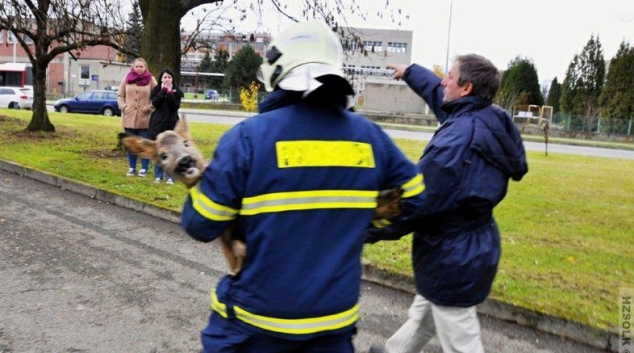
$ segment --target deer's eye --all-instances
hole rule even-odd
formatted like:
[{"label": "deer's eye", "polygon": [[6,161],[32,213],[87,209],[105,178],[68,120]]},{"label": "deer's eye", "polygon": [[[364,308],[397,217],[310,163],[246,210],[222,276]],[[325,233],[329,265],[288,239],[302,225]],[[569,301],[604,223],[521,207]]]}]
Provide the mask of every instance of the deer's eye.
[{"label": "deer's eye", "polygon": [[184,139],[183,144],[185,147],[189,147],[190,143],[189,145],[189,141],[185,140]]},{"label": "deer's eye", "polygon": [[161,153],[160,155],[160,159],[164,161],[165,160],[169,157],[168,156],[166,153]]}]

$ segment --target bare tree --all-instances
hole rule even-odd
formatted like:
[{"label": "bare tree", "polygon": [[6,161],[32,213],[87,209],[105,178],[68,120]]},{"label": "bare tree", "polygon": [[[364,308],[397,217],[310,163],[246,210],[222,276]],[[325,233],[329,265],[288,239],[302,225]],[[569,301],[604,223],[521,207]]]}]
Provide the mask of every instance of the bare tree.
[{"label": "bare tree", "polygon": [[25,50],[32,65],[34,81],[34,102],[32,119],[26,130],[31,131],[55,131],[55,127],[50,121],[46,107],[46,74],[49,63],[59,55],[67,53],[76,58],[87,46],[106,45],[122,50],[116,42],[116,38],[121,38],[125,31],[124,21],[125,17],[120,12],[123,8],[118,0],[4,0],[0,10],[0,28],[13,32],[21,47]]},{"label": "bare tree", "polygon": [[[355,17],[365,21],[375,18],[387,18],[399,26],[402,18],[407,18],[400,9],[391,6],[389,0],[385,1],[385,7],[375,13],[370,13],[362,1],[358,0],[341,1],[315,0],[287,1],[277,0],[231,0],[233,7],[240,10],[239,22],[250,16],[262,16],[264,8],[272,6],[279,13],[292,21],[317,18],[322,19],[337,33],[341,36],[344,48],[349,49],[352,45],[366,55],[371,49],[364,46],[359,36],[348,23],[348,18]],[[143,17],[144,32],[142,41],[141,54],[147,61],[151,71],[156,71],[164,67],[171,67],[175,73],[180,73],[181,57],[180,21],[190,11],[202,5],[209,4],[219,4],[223,0],[178,0],[162,1],[140,0],[139,4]]]},{"label": "bare tree", "polygon": [[217,33],[231,34],[236,30],[228,10],[227,6],[220,6],[221,2],[217,2],[211,7],[201,6],[188,12],[190,18],[196,18],[195,24],[189,24],[187,33],[185,33],[184,24],[181,20],[181,55],[185,55],[192,50],[201,50],[208,52],[217,49],[218,40]]},{"label": "bare tree", "polygon": [[[46,71],[50,62],[60,54],[67,53],[75,58],[88,46],[106,45],[125,53],[129,52],[122,44],[127,30],[125,25],[127,5],[118,0],[4,0],[0,10],[0,29],[12,31],[26,52],[33,66],[34,86],[34,102],[33,115],[27,131],[54,131],[55,129],[48,116],[45,103]],[[155,72],[164,67],[171,67],[175,73],[180,73],[182,47],[195,44],[182,43],[180,28],[181,19],[190,11],[204,4],[219,4],[223,0],[172,0],[166,1],[138,0],[144,22],[140,54],[147,60],[150,70]],[[234,8],[240,9],[240,20],[249,15],[262,16],[262,6],[269,5],[275,7],[279,13],[294,21],[301,19],[321,18],[343,37],[346,37],[347,19],[352,16],[367,20],[374,17],[383,18],[387,16],[400,25],[401,11],[392,7],[387,0],[384,8],[371,15],[360,0],[336,1],[303,0],[298,2],[275,0],[231,0]],[[350,31],[352,41],[361,45],[361,50],[367,52],[368,48],[363,48],[359,37]],[[288,4],[294,5],[294,11],[289,10]]]}]

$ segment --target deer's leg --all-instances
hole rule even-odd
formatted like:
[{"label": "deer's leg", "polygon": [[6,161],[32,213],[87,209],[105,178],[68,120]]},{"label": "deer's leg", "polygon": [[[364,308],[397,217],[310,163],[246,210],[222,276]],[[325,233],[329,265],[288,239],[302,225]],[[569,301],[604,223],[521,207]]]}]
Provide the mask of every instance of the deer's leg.
[{"label": "deer's leg", "polygon": [[228,263],[229,273],[234,277],[237,273],[236,269],[238,261],[234,253],[232,248],[232,244],[233,240],[231,236],[231,228],[228,228],[220,237],[220,242],[221,248],[226,259]]}]

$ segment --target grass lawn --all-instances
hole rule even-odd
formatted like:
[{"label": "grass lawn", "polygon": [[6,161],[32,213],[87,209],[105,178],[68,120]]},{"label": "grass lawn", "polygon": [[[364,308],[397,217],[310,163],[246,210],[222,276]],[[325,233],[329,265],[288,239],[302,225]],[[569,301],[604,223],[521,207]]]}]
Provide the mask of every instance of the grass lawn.
[{"label": "grass lawn", "polygon": [[191,100],[204,100],[204,93],[196,93],[186,92],[188,93],[184,93],[184,99]]},{"label": "grass lawn", "polygon": [[[511,183],[507,197],[496,209],[495,214],[502,232],[503,252],[500,268],[491,297],[496,299],[545,313],[563,317],[600,328],[614,329],[618,322],[618,287],[634,287],[634,161],[558,154],[529,153],[529,173],[520,183]],[[30,111],[0,109],[0,158],[94,185],[102,189],[162,207],[180,211],[187,190],[181,185],[153,184],[152,174],[146,178],[126,178],[127,162],[123,153],[112,151],[117,143],[117,133],[121,130],[118,117],[49,113],[57,132],[51,134],[23,132],[32,116]],[[410,261],[410,237],[396,242],[383,242],[365,247],[364,258],[377,266],[408,275],[412,273]],[[198,123],[189,123],[196,142],[205,156],[211,157],[214,146],[229,126]],[[413,162],[418,159],[424,145],[421,141],[395,140]]]}]

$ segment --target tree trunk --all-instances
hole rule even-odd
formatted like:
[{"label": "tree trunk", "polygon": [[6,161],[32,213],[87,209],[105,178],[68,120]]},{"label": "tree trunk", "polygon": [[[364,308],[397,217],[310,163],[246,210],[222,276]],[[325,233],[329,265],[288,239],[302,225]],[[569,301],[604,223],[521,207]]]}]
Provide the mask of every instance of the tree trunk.
[{"label": "tree trunk", "polygon": [[148,1],[144,4],[148,7],[143,12],[143,21],[144,27],[141,45],[141,55],[148,63],[148,68],[152,74],[156,76],[164,68],[168,68],[172,70],[175,76],[174,81],[179,83],[180,75],[181,44],[180,33],[180,22],[183,12],[181,1],[168,0],[170,1]]},{"label": "tree trunk", "polygon": [[39,131],[54,132],[55,128],[49,118],[46,105],[46,86],[47,80],[46,75],[47,67],[47,63],[41,63],[40,61],[36,61],[36,63],[33,67],[34,73],[34,100],[32,110],[32,118],[26,129],[28,131]]}]

